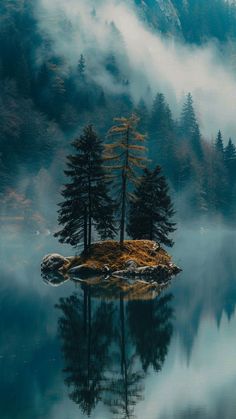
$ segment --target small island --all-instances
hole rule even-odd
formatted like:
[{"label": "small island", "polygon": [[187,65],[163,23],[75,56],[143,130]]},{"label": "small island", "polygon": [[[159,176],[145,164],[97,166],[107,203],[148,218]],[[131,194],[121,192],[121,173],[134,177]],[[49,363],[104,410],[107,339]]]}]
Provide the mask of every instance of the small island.
[{"label": "small island", "polygon": [[172,220],[174,211],[166,180],[162,173],[160,166],[152,168],[149,161],[146,157],[145,136],[137,131],[139,119],[135,114],[129,117],[115,119],[115,125],[109,130],[107,138],[111,138],[113,142],[103,144],[94,130],[92,125],[85,127],[82,134],[72,144],[77,153],[67,156],[67,166],[64,174],[70,179],[70,183],[65,184],[62,193],[63,201],[59,204],[58,221],[62,229],[54,234],[61,243],[69,244],[77,249],[83,247],[79,255],[66,258],[58,254],[51,254],[44,257],[41,267],[44,275],[58,275],[64,278],[97,283],[115,279],[127,284],[136,281],[155,284],[159,286],[167,283],[173,275],[177,274],[182,270],[172,263],[171,258],[162,245],[171,247],[174,243],[170,236],[176,229],[176,225]]},{"label": "small island", "polygon": [[163,249],[156,242],[148,240],[126,240],[121,248],[118,242],[114,241],[105,241],[92,244],[89,255],[83,252],[80,256],[66,258],[58,254],[46,255],[42,263],[42,270],[45,272],[58,272],[65,276],[77,277],[81,279],[86,279],[111,276],[123,279],[129,279],[127,278],[153,280],[160,283],[168,281],[170,277],[179,273],[180,269],[171,262],[171,258],[167,252]]}]

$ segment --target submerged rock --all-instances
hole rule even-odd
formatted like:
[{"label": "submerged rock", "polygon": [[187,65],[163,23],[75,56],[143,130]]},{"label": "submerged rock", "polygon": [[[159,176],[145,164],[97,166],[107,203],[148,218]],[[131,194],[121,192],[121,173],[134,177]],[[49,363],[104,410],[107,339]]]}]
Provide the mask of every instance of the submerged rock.
[{"label": "submerged rock", "polygon": [[43,280],[46,284],[51,286],[56,287],[60,286],[69,280],[69,277],[66,277],[64,276],[60,273],[56,271],[57,272],[53,272],[44,272],[42,275]]}]

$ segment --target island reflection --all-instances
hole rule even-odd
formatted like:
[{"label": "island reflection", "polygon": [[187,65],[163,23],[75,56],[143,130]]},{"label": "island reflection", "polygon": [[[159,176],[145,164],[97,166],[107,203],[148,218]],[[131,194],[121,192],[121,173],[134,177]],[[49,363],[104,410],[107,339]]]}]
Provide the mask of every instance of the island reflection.
[{"label": "island reflection", "polygon": [[135,405],[144,398],[145,380],[150,369],[159,372],[163,366],[173,332],[172,319],[173,319],[172,298],[171,293],[151,299],[149,293],[146,299],[127,299],[125,292],[116,293],[112,300],[110,294],[101,296],[100,290],[95,286],[83,284],[79,291],[66,298],[61,298],[56,306],[60,313],[58,321],[58,329],[64,361],[64,366],[65,383],[69,390],[69,398],[78,405],[84,415],[90,416],[100,401],[108,407],[113,417],[126,418],[135,417]]}]

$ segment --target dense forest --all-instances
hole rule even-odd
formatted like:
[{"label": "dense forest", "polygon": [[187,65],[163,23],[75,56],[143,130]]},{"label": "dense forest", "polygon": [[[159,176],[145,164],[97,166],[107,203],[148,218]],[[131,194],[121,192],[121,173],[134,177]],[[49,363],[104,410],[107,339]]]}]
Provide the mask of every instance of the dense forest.
[{"label": "dense forest", "polygon": [[[91,52],[82,50],[76,59],[77,67],[70,67],[64,56],[59,56],[55,53],[52,39],[39,29],[33,1],[7,0],[0,4],[0,84],[1,88],[0,103],[0,173],[1,213],[7,212],[17,205],[29,211],[30,201],[34,202],[37,192],[37,182],[44,170],[47,174],[48,184],[57,192],[64,180],[63,175],[64,163],[71,141],[79,135],[85,125],[92,124],[105,143],[112,141],[106,135],[115,117],[128,117],[134,113],[139,118],[138,131],[145,135],[149,151],[148,157],[150,170],[160,165],[169,183],[171,192],[177,211],[176,217],[191,220],[201,217],[208,221],[213,215],[232,223],[236,205],[236,151],[233,139],[223,138],[219,127],[215,127],[215,139],[211,141],[204,138],[201,132],[201,123],[195,110],[194,98],[190,93],[186,95],[179,117],[174,116],[163,92],[152,92],[148,85],[146,95],[137,102],[132,97],[129,87],[130,81],[118,64],[117,55],[123,54],[123,60],[127,59],[125,53],[117,47],[122,45],[121,35],[113,23],[108,23],[109,32],[115,46],[114,51],[109,51],[101,58],[103,68],[107,76],[118,86],[116,90],[106,90],[91,77]],[[178,8],[185,39],[189,42],[201,43],[206,38],[212,37],[224,42],[230,37],[235,38],[236,16],[234,6],[220,0],[209,2],[202,1],[194,2],[194,7],[184,7],[185,2],[174,0],[174,5]],[[46,208],[41,208],[38,218],[47,216]],[[69,22],[65,21],[63,31],[69,31]],[[214,13],[211,13],[210,3],[215,3]],[[198,28],[191,24],[191,15]],[[96,10],[90,12],[96,20]],[[27,183],[21,181],[27,178]]]}]

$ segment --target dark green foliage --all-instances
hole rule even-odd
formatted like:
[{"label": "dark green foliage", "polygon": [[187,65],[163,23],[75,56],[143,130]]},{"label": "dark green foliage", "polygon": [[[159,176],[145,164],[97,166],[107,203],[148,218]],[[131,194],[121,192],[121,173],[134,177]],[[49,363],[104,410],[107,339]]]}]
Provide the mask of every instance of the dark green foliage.
[{"label": "dark green foliage", "polygon": [[64,373],[66,377],[64,382],[70,390],[69,396],[72,401],[78,404],[83,414],[90,416],[99,401],[101,400],[102,394],[107,386],[104,369],[108,367],[109,363],[108,354],[110,342],[113,335],[112,320],[112,304],[101,302],[94,310],[89,287],[84,287],[84,298],[82,301],[76,294],[68,298],[62,298],[56,307],[61,311],[61,316],[58,322],[58,330],[62,343],[62,347],[65,363]]},{"label": "dark green foliage", "polygon": [[83,55],[84,54],[81,54],[78,64],[78,72],[80,81],[84,81],[85,79],[85,74],[86,66],[85,59]]},{"label": "dark green foliage", "polygon": [[189,141],[193,151],[198,158],[202,157],[201,135],[199,127],[195,113],[194,108],[192,94],[188,93],[185,103],[184,103],[180,120],[180,134],[183,139]]},{"label": "dark green foliage", "polygon": [[173,157],[174,137],[174,124],[169,106],[166,102],[165,96],[161,93],[158,93],[155,98],[152,107],[149,125],[149,155],[154,165],[158,164],[165,168],[165,170],[168,170],[168,164],[166,164],[169,158]]},{"label": "dark green foliage", "polygon": [[168,246],[173,246],[173,241],[169,238],[169,234],[175,232],[175,224],[171,220],[174,214],[173,206],[170,198],[167,184],[165,178],[161,174],[161,168],[158,166],[152,171],[145,169],[142,177],[134,193],[134,197],[130,207],[128,228],[127,229],[129,235],[134,239],[144,239],[155,240]]},{"label": "dark green foliage", "polygon": [[230,180],[233,182],[236,180],[236,148],[232,141],[232,139],[230,138],[226,147],[225,146],[224,154],[224,158],[225,162],[228,172]]},{"label": "dark green foliage", "polygon": [[61,243],[68,243],[76,247],[83,239],[84,249],[85,251],[89,250],[92,239],[92,230],[94,225],[103,239],[113,237],[115,230],[113,216],[114,205],[108,194],[108,186],[105,172],[103,168],[103,159],[102,155],[103,151],[102,143],[93,129],[91,125],[84,128],[83,133],[79,138],[72,143],[76,151],[76,154],[67,156],[67,168],[65,171],[66,176],[71,179],[71,183],[66,184],[62,194],[64,201],[60,204],[59,217],[59,224],[64,226],[62,230],[54,235],[60,238]]},{"label": "dark green foliage", "polygon": [[222,135],[220,130],[217,135],[217,137],[215,143],[215,148],[218,158],[222,158],[223,160],[224,156],[224,148]]},{"label": "dark green foliage", "polygon": [[224,150],[224,159],[226,170],[227,187],[226,192],[228,192],[227,201],[227,209],[226,213],[228,218],[232,221],[235,217],[236,205],[236,198],[235,200],[236,192],[236,148],[231,139],[232,138],[230,138],[227,145]]}]

